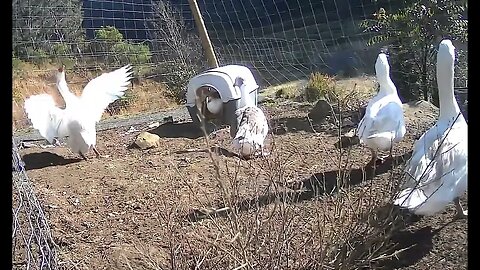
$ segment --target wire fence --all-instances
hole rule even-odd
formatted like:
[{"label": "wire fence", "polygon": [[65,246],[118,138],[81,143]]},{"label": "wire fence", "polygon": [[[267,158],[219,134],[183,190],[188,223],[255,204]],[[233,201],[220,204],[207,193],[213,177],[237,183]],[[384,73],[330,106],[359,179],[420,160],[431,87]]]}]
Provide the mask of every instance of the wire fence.
[{"label": "wire fence", "polygon": [[[99,1],[85,0],[80,2],[69,0],[56,1],[42,0],[37,4],[27,1],[13,0],[13,13],[14,127],[24,127],[28,125],[23,108],[23,99],[32,94],[46,92],[54,95],[59,105],[63,102],[56,91],[52,72],[63,63],[67,69],[67,81],[77,95],[88,81],[102,72],[109,71],[128,63],[134,65],[136,80],[140,84],[123,98],[111,106],[111,114],[118,114],[123,108],[131,113],[156,111],[173,106],[169,100],[181,101],[184,97],[186,84],[191,77],[208,67],[195,26],[188,0],[172,1],[131,0],[119,1],[105,0]],[[304,0],[240,1],[222,0],[216,1],[198,0],[198,4],[220,65],[241,64],[251,68],[260,86],[266,87],[294,80],[305,80],[314,70],[332,74],[357,75],[374,71],[372,65],[379,50],[365,46],[368,36],[359,26],[361,21],[372,16],[380,6],[395,8],[404,5],[393,1],[348,1],[344,0],[322,1]]]},{"label": "wire fence", "polygon": [[[30,95],[45,92],[53,95],[59,104],[63,103],[56,90],[52,72],[62,64],[67,67],[67,80],[73,91],[79,94],[88,81],[103,72],[110,71],[126,64],[132,64],[136,73],[135,87],[127,92],[126,96],[109,107],[109,114],[155,112],[175,106],[184,99],[187,82],[191,77],[208,68],[197,32],[188,0],[169,1],[165,0],[88,0],[78,1],[68,0],[54,1],[50,0],[30,1],[12,0],[13,14],[13,123],[15,128],[27,127],[29,123],[23,110],[23,100]],[[416,1],[403,1],[381,0],[376,1],[346,0],[315,1],[311,0],[272,0],[268,1],[250,0],[241,1],[223,0],[214,1],[198,0],[198,4],[220,65],[233,64],[242,64],[251,68],[261,88],[297,80],[306,80],[312,72],[318,71],[332,75],[355,76],[373,72],[373,65],[380,46],[366,46],[371,34],[360,26],[363,21],[375,18],[381,8],[392,13]]]},{"label": "wire fence", "polygon": [[[29,123],[23,109],[23,101],[28,96],[45,92],[53,95],[59,104],[64,103],[56,90],[52,74],[62,64],[66,66],[67,81],[71,89],[78,94],[87,82],[102,72],[109,71],[127,64],[134,64],[135,78],[125,97],[110,106],[106,115],[159,112],[176,106],[184,96],[186,84],[191,77],[208,68],[197,32],[188,1],[116,0],[47,0],[31,1],[12,0],[13,50],[13,116],[12,123],[14,130],[27,127]],[[393,12],[405,6],[409,1],[377,0],[373,1],[357,0],[335,0],[327,1],[305,0],[217,0],[213,1],[199,0],[198,4],[220,65],[233,64],[242,64],[250,67],[261,88],[297,80],[306,80],[312,72],[318,71],[335,75],[355,76],[373,72],[373,64],[378,53],[378,47],[366,45],[369,35],[363,31],[359,25],[363,20],[371,18],[381,7]],[[13,143],[12,169],[13,191],[13,244],[12,251],[14,267],[32,269],[55,269],[57,264],[55,250],[47,220],[26,173],[15,143]],[[465,117],[467,112],[466,87],[457,91],[457,97]]]},{"label": "wire fence", "polygon": [[13,218],[12,229],[12,269],[57,269],[57,261],[55,248],[48,222],[48,218],[46,217],[41,204],[35,194],[33,186],[26,173],[24,165],[15,142],[12,138],[12,214]]}]

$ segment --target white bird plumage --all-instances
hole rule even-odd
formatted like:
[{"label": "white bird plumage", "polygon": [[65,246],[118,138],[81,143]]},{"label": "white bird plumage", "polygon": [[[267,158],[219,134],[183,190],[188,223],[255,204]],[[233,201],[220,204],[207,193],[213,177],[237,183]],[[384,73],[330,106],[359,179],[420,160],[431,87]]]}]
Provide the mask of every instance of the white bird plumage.
[{"label": "white bird plumage", "polygon": [[208,86],[204,86],[197,89],[196,98],[195,102],[198,109],[200,113],[206,113],[202,110],[208,110],[212,114],[217,114],[221,112],[223,108],[223,102],[217,90],[212,87]]},{"label": "white bird plumage", "polygon": [[65,71],[63,67],[59,69],[56,75],[57,87],[65,102],[65,109],[61,109],[57,107],[52,97],[47,94],[41,94],[32,96],[25,100],[24,107],[28,117],[31,121],[34,128],[38,130],[41,135],[51,143],[56,138],[68,137],[67,143],[73,153],[77,153],[85,159],[85,155],[92,147],[98,157],[99,154],[95,147],[96,143],[96,124],[101,118],[104,111],[108,105],[122,96],[128,87],[132,72],[130,64],[114,71],[100,75],[89,82],[85,87],[80,97],[77,96],[70,91],[65,79]]},{"label": "white bird plumage", "polygon": [[369,164],[374,165],[377,160],[378,151],[390,151],[390,156],[394,144],[402,140],[406,132],[403,113],[403,105],[398,95],[397,90],[389,74],[390,69],[387,57],[384,53],[380,53],[377,58],[375,68],[377,80],[380,86],[379,92],[369,101],[365,113],[358,126],[356,134],[359,138],[361,144],[366,146],[371,150],[372,158]]},{"label": "white bird plumage", "polygon": [[467,190],[468,136],[468,126],[460,110],[454,95],[454,71],[455,49],[450,40],[444,40],[440,43],[437,55],[437,78],[440,106],[440,113],[436,124],[422,135],[415,144],[412,156],[406,167],[405,186],[395,199],[394,204],[408,209],[418,215],[433,215],[441,211],[451,202],[455,203],[458,217],[466,217],[467,213],[460,204],[459,197]]},{"label": "white bird plumage", "polygon": [[207,98],[206,96],[207,107],[208,111],[212,113],[213,114],[219,114],[223,107],[223,102],[219,96],[218,97],[214,96],[208,96]]},{"label": "white bird plumage", "polygon": [[250,158],[254,156],[258,153],[264,156],[264,142],[268,133],[268,122],[262,110],[256,106],[250,97],[248,92],[245,87],[244,81],[241,77],[237,77],[234,86],[239,88],[241,93],[241,97],[246,105],[236,110],[235,114],[237,118],[238,128],[235,136],[232,142],[232,145],[236,152],[245,158]]}]

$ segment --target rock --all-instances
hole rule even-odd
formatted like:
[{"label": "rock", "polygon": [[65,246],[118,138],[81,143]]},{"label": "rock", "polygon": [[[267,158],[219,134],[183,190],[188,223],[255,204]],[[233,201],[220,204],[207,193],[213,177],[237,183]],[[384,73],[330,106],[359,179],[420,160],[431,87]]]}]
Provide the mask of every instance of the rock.
[{"label": "rock", "polygon": [[164,123],[174,123],[174,121],[173,116],[167,116],[169,117],[164,117],[163,119]]},{"label": "rock", "polygon": [[21,141],[23,142],[20,143],[20,148],[31,148],[38,147],[40,146],[34,143]]},{"label": "rock", "polygon": [[128,130],[123,134],[125,135],[138,131],[135,127],[132,126],[128,129],[130,130]]},{"label": "rock", "polygon": [[331,113],[332,107],[326,100],[320,99],[315,105],[308,115],[309,118],[316,122],[320,122],[324,120]]},{"label": "rock", "polygon": [[158,147],[160,142],[160,138],[158,135],[147,132],[141,132],[137,137],[134,143],[136,145],[141,149],[143,150],[151,148]]},{"label": "rock", "polygon": [[148,127],[154,129],[152,128],[156,128],[160,126],[160,123],[158,122],[153,122],[149,124],[148,123]]}]

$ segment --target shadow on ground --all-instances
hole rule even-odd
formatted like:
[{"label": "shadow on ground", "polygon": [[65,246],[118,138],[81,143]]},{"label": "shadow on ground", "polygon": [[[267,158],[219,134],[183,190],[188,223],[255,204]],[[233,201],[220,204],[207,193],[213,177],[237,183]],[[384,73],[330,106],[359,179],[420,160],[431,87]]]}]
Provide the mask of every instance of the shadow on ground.
[{"label": "shadow on ground", "polygon": [[[373,226],[381,228],[385,234],[390,229],[391,237],[388,241],[388,245],[395,247],[389,252],[395,256],[390,256],[385,259],[379,260],[375,265],[382,269],[395,269],[399,267],[405,267],[413,265],[419,261],[430,252],[433,247],[433,237],[449,223],[446,224],[440,228],[433,230],[430,226],[417,229],[407,229],[407,227],[421,220],[423,218],[405,210],[393,205],[388,203],[365,214],[370,216],[374,215],[380,217],[377,226]],[[292,185],[292,189],[296,189],[300,187],[301,191],[291,191],[280,193],[271,193],[251,199],[241,201],[237,205],[239,211],[245,211],[262,207],[279,200],[293,202],[308,200],[326,193],[335,193],[337,186],[337,178],[340,172],[338,170],[317,173]],[[371,180],[376,176],[388,172],[392,167],[406,162],[411,156],[411,151],[401,156],[388,159],[375,168],[365,167],[352,170],[346,173],[345,178],[351,186],[357,185],[365,181]],[[195,222],[207,218],[225,217],[230,210],[226,207],[220,206],[212,210],[204,209],[191,211],[185,218],[191,222]],[[350,244],[356,241],[345,241]]]},{"label": "shadow on ground", "polygon": [[[337,192],[337,178],[339,174],[339,170],[330,171],[317,173],[303,180],[287,184],[285,187],[292,189],[292,191],[285,192],[269,193],[255,198],[242,201],[236,205],[240,211],[244,211],[268,205],[278,200],[293,202],[308,200],[326,193],[331,194]],[[343,176],[344,182],[351,186],[357,185],[365,181],[371,180],[376,176],[388,172],[392,167],[406,162],[411,157],[412,151],[402,155],[387,159],[382,164],[378,164],[375,169],[369,166],[342,172]],[[220,212],[214,211],[207,211],[207,213],[197,210],[192,210],[185,218],[190,221],[194,222],[208,217],[225,216],[228,210]],[[219,206],[218,209],[224,209],[224,206]]]},{"label": "shadow on ground", "polygon": [[433,238],[436,232],[429,226],[412,231],[408,230],[402,230],[394,233],[391,239],[391,244],[396,245],[395,251],[404,250],[391,259],[382,263],[381,266],[389,269],[393,269],[397,268],[406,267],[413,265],[419,261],[430,252],[433,247]]},{"label": "shadow on ground", "polygon": [[39,169],[52,166],[60,166],[75,163],[83,160],[79,158],[70,159],[66,159],[63,157],[54,153],[48,152],[42,152],[40,153],[31,153],[23,155],[22,159],[25,164],[25,170]]},{"label": "shadow on ground", "polygon": [[[391,253],[396,252],[395,256],[391,256],[388,260],[386,260],[377,265],[385,269],[394,269],[408,267],[416,264],[432,250],[433,246],[433,238],[442,230],[454,222],[461,222],[461,220],[453,219],[435,230],[431,226],[427,226],[413,230],[403,229],[394,231],[390,240],[390,244],[395,246],[395,248]],[[407,215],[404,211],[402,215],[405,222],[405,227],[421,219],[421,217],[411,214],[410,219],[404,217]]]},{"label": "shadow on ground", "polygon": [[[220,156],[230,157],[234,157],[241,158],[240,155],[239,155],[228,150],[222,147],[216,146],[214,146],[210,148],[210,151]],[[194,152],[208,152],[208,150],[206,149],[197,149],[193,150],[183,150],[173,152],[176,154],[182,154]]]},{"label": "shadow on ground", "polygon": [[[204,136],[204,133],[200,127],[196,124],[192,122],[185,122],[181,123],[165,123],[156,128],[147,131],[152,133],[164,138],[183,138],[196,139]],[[206,128],[207,134],[208,134],[220,128],[219,126],[212,123],[207,123]]]},{"label": "shadow on ground", "polygon": [[[338,128],[325,128],[324,124],[327,120],[319,121],[321,122],[311,120],[306,116],[302,117],[288,117],[276,119],[272,121],[272,125],[271,129],[273,134],[277,135],[281,135],[287,133],[298,132],[302,131],[312,133],[319,132],[323,132],[329,135],[338,136]],[[356,124],[350,120],[344,119],[344,121],[351,121],[350,125],[344,125],[347,123],[345,122],[342,128],[343,132],[346,132],[355,127],[356,127]],[[331,123],[326,125],[331,126]]]}]

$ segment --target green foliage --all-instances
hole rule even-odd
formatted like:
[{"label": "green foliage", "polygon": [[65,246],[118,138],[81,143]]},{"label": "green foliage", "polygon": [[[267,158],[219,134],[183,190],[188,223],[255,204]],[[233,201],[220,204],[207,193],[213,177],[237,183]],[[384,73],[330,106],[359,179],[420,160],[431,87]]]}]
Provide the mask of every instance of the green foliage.
[{"label": "green foliage", "polygon": [[95,38],[90,47],[90,51],[95,55],[108,56],[112,48],[116,43],[123,42],[123,35],[119,30],[112,26],[108,26],[104,27],[103,26],[95,31]]},{"label": "green foliage", "polygon": [[53,56],[60,57],[64,57],[70,54],[71,54],[71,52],[70,48],[67,44],[63,43],[56,43],[51,46],[51,50],[50,54]]},{"label": "green foliage", "polygon": [[51,63],[59,66],[63,64],[67,69],[71,69],[75,66],[76,60],[73,56],[70,46],[64,43],[56,43],[51,46],[50,54],[50,58],[54,61]]},{"label": "green foliage", "polygon": [[13,55],[12,56],[12,75],[14,79],[17,76],[23,77],[25,68],[27,66],[25,62],[18,58]]},{"label": "green foliage", "polygon": [[[81,5],[81,1],[71,0],[44,0],[28,1],[12,0],[12,22],[13,26],[12,31],[12,45],[16,55],[19,59],[26,60],[36,60],[31,58],[32,54],[29,54],[33,51],[42,52],[40,51],[50,52],[52,44],[56,42],[69,43],[75,43],[79,37],[83,35]],[[31,48],[29,52],[27,48]],[[40,52],[39,56],[43,56]]]},{"label": "green foliage", "polygon": [[124,65],[127,64],[131,64],[135,65],[142,64],[149,62],[152,56],[149,46],[145,44],[135,44],[125,40],[124,39],[122,34],[119,30],[112,26],[107,26],[95,31],[95,42],[92,43],[92,51],[108,63],[112,63]]},{"label": "green foliage", "polygon": [[307,85],[305,89],[305,96],[306,100],[310,102],[314,102],[320,99],[325,99],[329,101],[335,98],[335,82],[334,78],[322,73],[316,72],[311,74]]},{"label": "green foliage", "polygon": [[14,72],[17,71],[22,70],[25,64],[25,62],[18,58],[14,56],[12,56],[12,69]]},{"label": "green foliage", "polygon": [[152,55],[148,46],[144,44],[134,44],[122,41],[117,43],[112,46],[111,51],[116,62],[122,65],[127,64],[142,64],[146,63],[151,59]]},{"label": "green foliage", "polygon": [[43,65],[49,62],[49,58],[50,58],[48,54],[45,50],[39,48],[37,49],[31,48],[33,47],[28,47],[26,50],[26,56],[29,61],[37,65]]},{"label": "green foliage", "polygon": [[[404,101],[419,99],[424,99],[436,103],[435,98],[437,94],[435,67],[436,63],[436,52],[439,42],[443,38],[449,38],[455,42],[464,43],[468,42],[467,35],[467,21],[464,17],[466,13],[466,1],[436,0],[413,0],[403,9],[392,11],[388,11],[382,8],[374,14],[374,18],[363,21],[360,26],[367,32],[371,34],[368,45],[387,43],[389,48],[392,77],[397,86],[400,95]],[[457,57],[456,74],[460,81],[465,79],[466,73],[466,58],[461,59]],[[465,55],[461,49],[457,48],[458,56]]]},{"label": "green foliage", "polygon": [[95,33],[95,38],[102,41],[110,42],[114,43],[123,41],[123,36],[119,30],[112,26],[108,26],[104,27],[102,25],[101,29],[96,30]]}]

